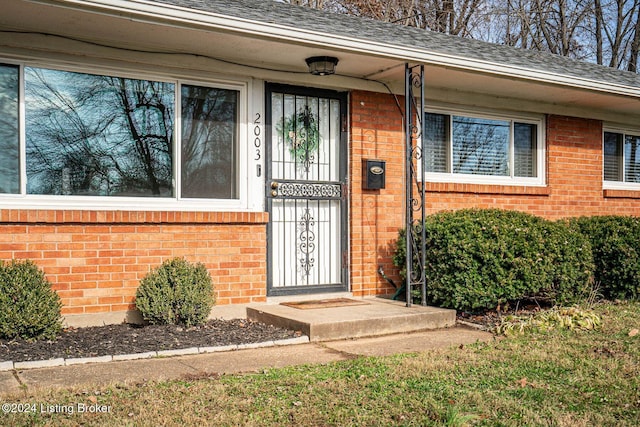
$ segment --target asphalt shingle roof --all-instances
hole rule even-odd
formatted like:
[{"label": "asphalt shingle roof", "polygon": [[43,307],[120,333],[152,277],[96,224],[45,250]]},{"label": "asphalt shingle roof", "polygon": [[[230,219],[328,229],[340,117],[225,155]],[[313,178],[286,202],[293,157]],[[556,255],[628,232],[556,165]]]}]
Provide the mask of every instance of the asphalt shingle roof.
[{"label": "asphalt shingle roof", "polygon": [[268,0],[154,0],[155,2],[269,24],[276,24],[294,29],[311,28],[329,34],[349,37],[367,42],[381,43],[394,46],[410,47],[428,53],[434,53],[518,67],[529,70],[555,73],[560,75],[632,87],[640,87],[640,74],[618,70],[595,64],[576,60],[544,52],[532,51],[428,31],[410,27],[324,11]]}]

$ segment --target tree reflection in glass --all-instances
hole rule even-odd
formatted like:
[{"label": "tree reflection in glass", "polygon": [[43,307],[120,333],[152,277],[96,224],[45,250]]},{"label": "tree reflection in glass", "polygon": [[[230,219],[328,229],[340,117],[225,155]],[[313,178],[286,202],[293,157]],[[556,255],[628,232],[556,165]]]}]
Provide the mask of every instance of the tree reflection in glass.
[{"label": "tree reflection in glass", "polygon": [[26,67],[25,72],[27,194],[65,195],[169,197],[173,195],[172,173],[173,167],[173,140],[175,85],[171,83],[113,77]]}]

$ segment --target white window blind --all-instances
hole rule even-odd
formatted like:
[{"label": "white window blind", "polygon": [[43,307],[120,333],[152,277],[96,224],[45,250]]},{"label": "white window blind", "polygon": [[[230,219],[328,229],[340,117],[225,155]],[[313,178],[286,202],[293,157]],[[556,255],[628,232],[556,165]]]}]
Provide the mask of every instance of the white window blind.
[{"label": "white window blind", "polygon": [[625,134],[622,132],[613,132],[605,131],[603,137],[604,167],[604,181],[613,182],[636,184],[640,183],[640,136]]},{"label": "white window blind", "polygon": [[636,136],[626,135],[625,140],[624,154],[625,158],[625,182],[640,183],[640,137]]},{"label": "white window blind", "polygon": [[623,181],[622,164],[622,139],[623,135],[621,134],[609,132],[604,132],[604,177],[605,181]]},{"label": "white window blind", "polygon": [[526,123],[514,123],[514,175],[518,177],[535,177],[537,169],[536,147],[538,138],[537,135],[537,125]]},{"label": "white window blind", "polygon": [[426,172],[449,172],[449,115],[426,113],[425,128],[427,142],[424,162]]}]

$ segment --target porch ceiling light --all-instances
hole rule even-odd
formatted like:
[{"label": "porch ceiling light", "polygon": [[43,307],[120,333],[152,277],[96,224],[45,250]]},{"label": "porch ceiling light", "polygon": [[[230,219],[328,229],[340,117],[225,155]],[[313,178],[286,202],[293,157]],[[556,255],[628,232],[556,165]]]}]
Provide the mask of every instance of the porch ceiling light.
[{"label": "porch ceiling light", "polygon": [[338,62],[338,58],[327,56],[317,56],[313,57],[310,57],[305,60],[309,68],[309,72],[314,75],[322,76],[327,75],[331,75],[335,73],[335,68]]}]

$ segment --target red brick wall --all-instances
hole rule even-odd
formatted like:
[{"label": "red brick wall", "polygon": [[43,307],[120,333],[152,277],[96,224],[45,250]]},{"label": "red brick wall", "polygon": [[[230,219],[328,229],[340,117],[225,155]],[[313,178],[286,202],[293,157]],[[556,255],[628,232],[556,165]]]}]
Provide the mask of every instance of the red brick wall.
[{"label": "red brick wall", "polygon": [[[404,169],[404,133],[402,129],[402,115],[392,95],[357,91],[351,93],[350,102],[351,127],[350,142],[350,171],[351,195],[350,199],[351,233],[350,247],[351,253],[351,287],[355,296],[362,296],[391,293],[395,290],[376,272],[381,264],[386,274],[392,277],[396,283],[401,282],[391,260],[395,240],[404,221],[404,187],[403,183]],[[379,190],[362,190],[362,159],[380,159],[386,161],[386,188]],[[400,100],[401,106],[405,102]]]},{"label": "red brick wall", "polygon": [[[41,266],[64,302],[64,315],[117,312],[132,309],[135,292],[141,278],[164,260],[177,256],[205,264],[211,273],[219,305],[266,301],[266,213],[72,211],[0,209],[0,259],[31,259]],[[394,289],[376,273],[380,265],[399,285],[399,278],[391,260],[398,231],[404,224],[404,135],[400,110],[393,97],[387,94],[356,91],[350,95],[350,261],[351,287],[355,296],[393,293]],[[519,210],[554,219],[568,216],[609,214],[640,215],[640,192],[602,190],[602,124],[598,121],[549,115],[546,124],[546,147],[547,187],[532,187],[435,183],[427,184],[427,212],[475,207]],[[362,159],[386,160],[386,189],[362,190]]]},{"label": "red brick wall", "polygon": [[[351,201],[351,283],[355,295],[367,295],[394,292],[376,273],[379,264],[398,282],[396,269],[392,267],[391,258],[398,229],[404,225],[404,188],[403,184],[404,162],[404,136],[400,111],[391,95],[354,91],[351,95]],[[444,183],[427,183],[427,213],[468,208],[497,208],[523,211],[551,219],[574,216],[615,214],[624,215],[640,215],[640,191],[602,190],[602,122],[595,120],[550,115],[546,119],[546,187],[533,187]],[[377,158],[387,161],[387,187],[379,191],[361,190],[361,162],[362,158]]]},{"label": "red brick wall", "polygon": [[174,257],[183,257],[189,261],[204,263],[211,273],[218,305],[266,301],[266,213],[156,212],[20,210],[0,209],[0,259],[31,259],[42,268],[63,301],[63,315],[115,312],[133,309],[135,293],[141,278],[165,260]]}]

